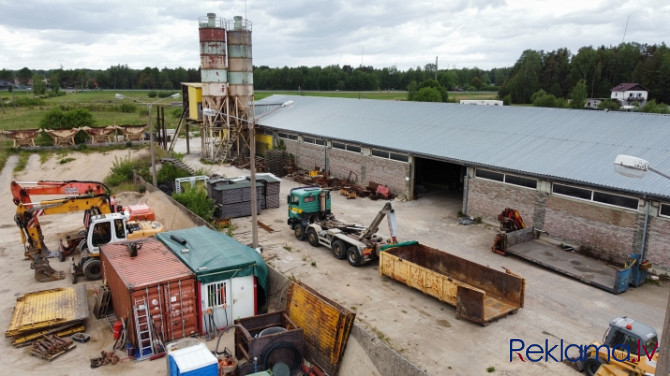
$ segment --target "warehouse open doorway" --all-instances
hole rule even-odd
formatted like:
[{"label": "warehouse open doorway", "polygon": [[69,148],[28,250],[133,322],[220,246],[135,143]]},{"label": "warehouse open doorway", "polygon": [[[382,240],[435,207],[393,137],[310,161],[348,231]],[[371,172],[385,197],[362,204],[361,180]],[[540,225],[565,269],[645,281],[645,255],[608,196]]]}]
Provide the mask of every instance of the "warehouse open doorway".
[{"label": "warehouse open doorway", "polygon": [[430,198],[437,198],[452,201],[458,206],[460,206],[463,198],[463,178],[466,168],[461,165],[446,162],[427,158],[415,157],[414,184],[414,199]]}]

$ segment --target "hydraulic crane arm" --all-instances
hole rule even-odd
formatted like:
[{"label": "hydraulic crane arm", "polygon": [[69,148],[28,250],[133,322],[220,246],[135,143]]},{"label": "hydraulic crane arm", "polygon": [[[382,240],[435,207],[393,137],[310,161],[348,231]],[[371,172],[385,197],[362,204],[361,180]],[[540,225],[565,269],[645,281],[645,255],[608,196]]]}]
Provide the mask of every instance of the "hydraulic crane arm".
[{"label": "hydraulic crane arm", "polygon": [[384,206],[379,212],[371,224],[363,233],[360,238],[361,241],[368,240],[379,230],[379,226],[384,218],[388,215],[389,227],[393,240],[395,241],[397,235],[397,231],[395,223],[395,213],[390,202],[387,202]]},{"label": "hydraulic crane arm", "polygon": [[95,181],[81,181],[77,180],[57,181],[40,180],[36,182],[21,182],[11,181],[11,190],[13,198],[13,202],[18,205],[18,203],[23,203],[27,205],[32,203],[31,195],[53,195],[76,196],[90,196],[105,195],[110,196],[111,190],[103,183]]}]

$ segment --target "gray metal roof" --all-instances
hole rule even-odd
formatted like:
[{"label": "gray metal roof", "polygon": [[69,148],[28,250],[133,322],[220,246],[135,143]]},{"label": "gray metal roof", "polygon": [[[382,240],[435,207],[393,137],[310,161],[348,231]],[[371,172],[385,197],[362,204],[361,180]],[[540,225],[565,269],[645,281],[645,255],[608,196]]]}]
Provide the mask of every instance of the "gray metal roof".
[{"label": "gray metal roof", "polygon": [[670,173],[670,116],[664,115],[614,111],[575,110],[511,106],[482,106],[441,103],[273,95],[255,103],[283,103],[289,100],[294,101],[294,106],[263,114],[259,112],[257,123],[261,126],[383,148],[473,166],[486,166],[497,169],[604,188],[670,198],[670,180],[649,171],[641,180],[616,174],[613,163],[617,154],[627,154],[648,160],[651,166],[663,172]]}]

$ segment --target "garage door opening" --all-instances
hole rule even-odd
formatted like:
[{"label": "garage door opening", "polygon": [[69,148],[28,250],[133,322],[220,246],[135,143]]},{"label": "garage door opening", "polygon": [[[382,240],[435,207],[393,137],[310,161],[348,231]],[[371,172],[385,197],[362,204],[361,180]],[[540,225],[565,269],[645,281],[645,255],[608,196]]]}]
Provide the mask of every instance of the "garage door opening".
[{"label": "garage door opening", "polygon": [[456,200],[461,203],[463,195],[463,178],[465,174],[466,168],[460,165],[429,159],[415,157],[416,165],[414,179],[414,199],[419,199],[427,197],[442,197]]}]

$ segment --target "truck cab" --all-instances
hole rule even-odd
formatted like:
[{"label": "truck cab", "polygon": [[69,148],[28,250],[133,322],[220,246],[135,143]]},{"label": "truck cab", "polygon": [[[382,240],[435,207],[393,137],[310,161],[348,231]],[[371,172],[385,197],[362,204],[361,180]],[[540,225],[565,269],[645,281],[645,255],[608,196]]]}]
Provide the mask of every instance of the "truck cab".
[{"label": "truck cab", "polygon": [[321,188],[317,186],[308,186],[304,187],[292,188],[287,198],[288,206],[288,224],[294,232],[295,236],[300,240],[304,240],[305,229],[308,225],[320,219],[324,219],[331,215],[331,200],[330,191]]},{"label": "truck cab", "polygon": [[610,320],[608,329],[604,335],[603,343],[594,342],[587,347],[585,370],[588,376],[598,375],[601,368],[635,370],[634,372],[641,374],[654,374],[658,357],[658,339],[657,332],[649,326],[625,316],[620,316]]}]

